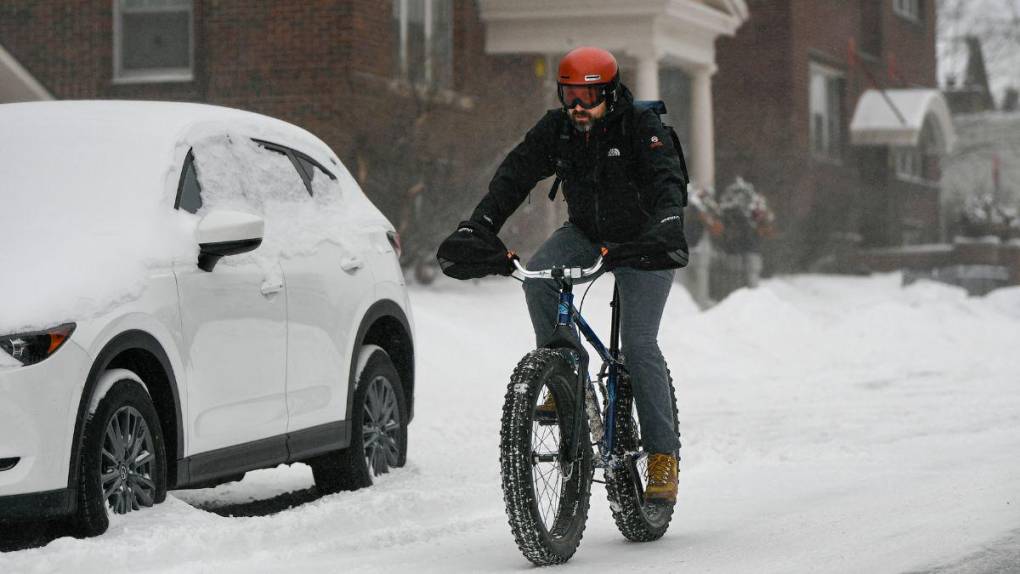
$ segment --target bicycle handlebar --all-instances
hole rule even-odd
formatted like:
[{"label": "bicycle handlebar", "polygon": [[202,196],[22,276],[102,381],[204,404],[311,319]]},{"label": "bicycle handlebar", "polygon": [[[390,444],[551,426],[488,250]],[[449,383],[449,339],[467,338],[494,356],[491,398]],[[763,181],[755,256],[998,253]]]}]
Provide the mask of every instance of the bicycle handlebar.
[{"label": "bicycle handlebar", "polygon": [[523,278],[534,279],[585,279],[597,275],[601,270],[603,266],[603,259],[600,255],[593,265],[587,268],[575,267],[554,267],[549,269],[534,271],[527,270],[520,262],[519,258],[515,256],[511,259],[516,269],[514,273],[519,275]]}]

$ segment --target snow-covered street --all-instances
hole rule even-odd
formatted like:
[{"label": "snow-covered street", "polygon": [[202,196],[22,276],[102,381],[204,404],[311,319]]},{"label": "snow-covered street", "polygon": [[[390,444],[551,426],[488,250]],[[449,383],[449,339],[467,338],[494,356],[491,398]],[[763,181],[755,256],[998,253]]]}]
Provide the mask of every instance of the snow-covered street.
[{"label": "snow-covered street", "polygon": [[[601,485],[594,485],[591,517],[581,547],[565,570],[608,567],[622,571],[691,572],[903,572],[925,570],[952,563],[1012,534],[1020,524],[1020,323],[1020,288],[1003,289],[983,298],[970,298],[960,289],[924,282],[901,288],[899,274],[865,278],[802,276],[769,280],[759,290],[738,292],[710,311],[700,313],[679,285],[673,290],[659,338],[676,380],[683,443],[678,511],[664,540],[643,545],[626,542],[614,527]],[[369,490],[325,496],[269,516],[227,517],[196,508],[239,504],[311,488],[311,471],[302,464],[249,474],[245,481],[208,490],[174,492],[162,506],[116,520],[106,535],[94,540],[57,539],[44,547],[0,554],[0,573],[145,571],[150,572],[267,572],[518,571],[532,568],[516,549],[504,515],[497,456],[500,408],[509,372],[534,342],[518,284],[500,279],[463,283],[442,279],[431,287],[411,289],[417,332],[418,375],[416,417],[411,426],[409,467],[385,477]],[[602,278],[586,297],[585,314],[598,331],[607,330],[612,278]]]}]

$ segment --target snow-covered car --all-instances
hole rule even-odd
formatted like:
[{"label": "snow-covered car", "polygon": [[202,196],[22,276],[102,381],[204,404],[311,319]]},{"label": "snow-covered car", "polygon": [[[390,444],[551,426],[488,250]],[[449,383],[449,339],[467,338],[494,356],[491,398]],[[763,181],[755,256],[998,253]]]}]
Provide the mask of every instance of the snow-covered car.
[{"label": "snow-covered car", "polygon": [[407,293],[398,262],[399,238],[328,146],[307,131],[282,121],[243,111],[207,105],[146,102],[47,102],[0,105],[0,474],[0,521],[69,516],[83,536],[104,532],[112,516],[161,503],[168,490],[224,482],[251,470],[298,461],[310,463],[318,488],[326,492],[370,485],[374,476],[404,464],[414,396],[413,328]]}]

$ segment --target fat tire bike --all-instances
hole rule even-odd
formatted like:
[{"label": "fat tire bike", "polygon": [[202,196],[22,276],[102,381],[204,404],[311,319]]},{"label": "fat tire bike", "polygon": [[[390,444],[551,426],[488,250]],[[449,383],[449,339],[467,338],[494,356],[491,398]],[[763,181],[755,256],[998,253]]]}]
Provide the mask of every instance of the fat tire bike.
[{"label": "fat tire bike", "polygon": [[[558,329],[578,329],[602,360],[602,367],[593,381],[580,366],[577,351],[571,348],[537,348],[519,360],[508,385],[503,408],[500,436],[500,460],[504,498],[509,524],[522,555],[538,566],[564,563],[572,557],[580,543],[587,522],[592,482],[604,482],[615,525],[631,541],[654,541],[664,536],[673,515],[673,506],[644,501],[648,454],[642,448],[641,433],[633,398],[630,378],[620,351],[620,301],[618,288],[614,286],[610,343],[607,349],[573,303],[573,283],[596,277],[602,270],[601,256],[590,268],[555,268],[529,272],[514,255],[515,276],[519,279],[553,279],[559,285]],[[668,378],[674,413],[674,432],[677,418],[672,377]],[[551,393],[556,416],[544,408]],[[602,469],[604,481],[594,480],[594,469]]]}]

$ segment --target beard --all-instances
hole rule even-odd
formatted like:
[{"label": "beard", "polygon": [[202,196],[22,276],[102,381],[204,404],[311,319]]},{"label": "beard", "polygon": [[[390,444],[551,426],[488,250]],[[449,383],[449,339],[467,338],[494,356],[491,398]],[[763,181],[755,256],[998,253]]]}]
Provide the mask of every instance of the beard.
[{"label": "beard", "polygon": [[591,131],[595,121],[594,117],[587,111],[582,111],[570,110],[570,118],[571,122],[575,128],[582,133]]}]

